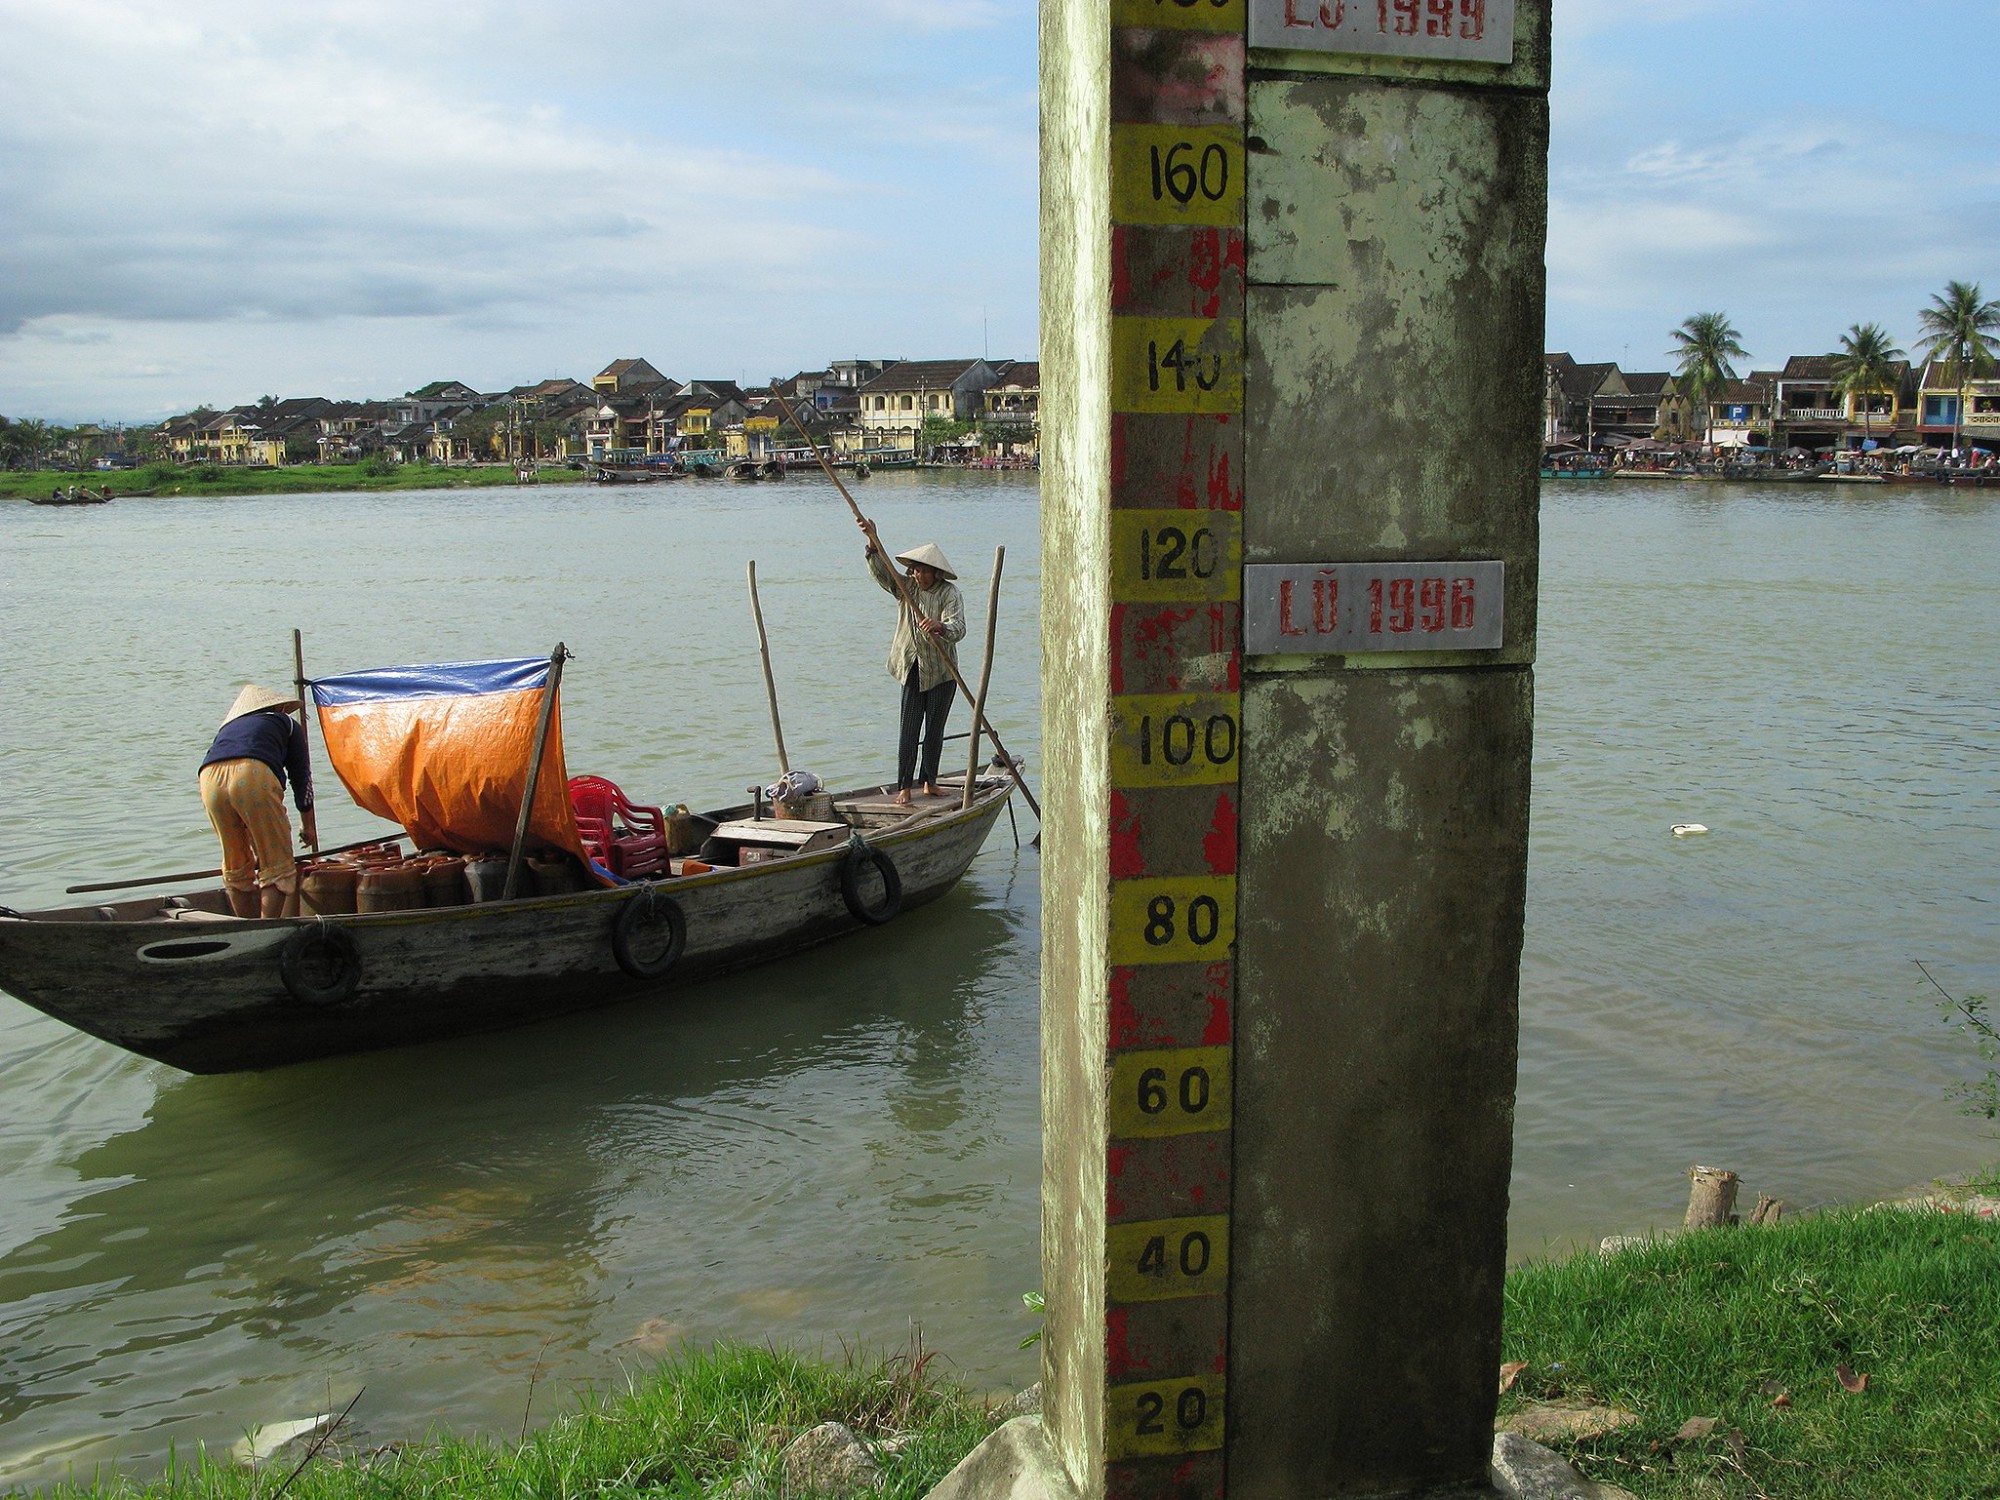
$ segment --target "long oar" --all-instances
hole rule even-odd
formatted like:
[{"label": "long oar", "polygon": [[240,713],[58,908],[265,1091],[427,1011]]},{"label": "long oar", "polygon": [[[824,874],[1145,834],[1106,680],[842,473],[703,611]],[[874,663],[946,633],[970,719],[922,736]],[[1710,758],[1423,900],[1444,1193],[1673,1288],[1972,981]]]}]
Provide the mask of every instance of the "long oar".
[{"label": "long oar", "polygon": [[[1037,818],[1041,818],[1041,810],[1023,775],[950,655],[940,649],[939,655],[958,689],[974,707],[975,727],[982,727]],[[782,395],[774,390],[773,394],[786,418],[806,441],[821,467],[840,493],[856,520],[866,528],[872,541],[881,548],[872,523],[865,517],[817,442],[795,415]],[[893,556],[885,556],[889,575],[896,586],[898,597],[910,611],[913,620],[922,616],[907,579],[895,569]]]},{"label": "long oar", "polygon": [[[226,872],[217,868],[212,869],[77,885],[65,888],[65,894],[82,894],[143,887],[147,886],[221,877]],[[402,836],[401,834],[384,834],[332,849],[318,851],[319,857],[380,845]]]}]

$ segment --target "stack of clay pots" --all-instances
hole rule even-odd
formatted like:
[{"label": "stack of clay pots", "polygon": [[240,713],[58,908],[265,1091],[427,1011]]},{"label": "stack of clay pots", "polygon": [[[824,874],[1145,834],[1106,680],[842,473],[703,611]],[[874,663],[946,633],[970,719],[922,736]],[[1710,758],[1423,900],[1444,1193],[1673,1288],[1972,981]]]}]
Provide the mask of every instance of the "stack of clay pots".
[{"label": "stack of clay pots", "polygon": [[435,852],[406,858],[395,842],[301,863],[301,911],[303,915],[371,914],[465,905],[472,899],[466,877],[466,859],[453,854]]}]

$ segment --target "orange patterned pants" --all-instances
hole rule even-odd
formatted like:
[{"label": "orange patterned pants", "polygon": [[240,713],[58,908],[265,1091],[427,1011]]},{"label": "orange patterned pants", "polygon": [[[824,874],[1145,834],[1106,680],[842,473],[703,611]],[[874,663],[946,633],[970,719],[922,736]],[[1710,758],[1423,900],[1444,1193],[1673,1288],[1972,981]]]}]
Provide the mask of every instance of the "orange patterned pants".
[{"label": "orange patterned pants", "polygon": [[201,769],[199,782],[203,803],[221,842],[225,885],[238,891],[276,884],[289,892],[296,878],[291,825],[285,810],[283,788],[275,772],[260,760],[245,758],[214,763]]}]

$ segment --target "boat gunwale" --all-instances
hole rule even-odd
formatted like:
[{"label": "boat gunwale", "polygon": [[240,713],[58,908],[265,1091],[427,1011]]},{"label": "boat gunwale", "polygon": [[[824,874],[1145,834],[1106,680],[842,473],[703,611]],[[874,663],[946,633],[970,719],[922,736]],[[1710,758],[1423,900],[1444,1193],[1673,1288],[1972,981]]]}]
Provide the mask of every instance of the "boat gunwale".
[{"label": "boat gunwale", "polygon": [[[386,912],[321,914],[268,918],[241,918],[209,912],[205,920],[191,922],[173,915],[93,920],[85,916],[59,917],[54,913],[96,911],[95,907],[42,908],[0,917],[0,924],[16,921],[44,927],[153,928],[195,934],[214,922],[226,923],[229,932],[326,924],[369,930],[476,919],[497,913],[554,912],[596,903],[607,904],[647,886],[666,895],[682,889],[715,889],[787,870],[814,868],[846,857],[849,843],[807,854],[797,854],[747,867],[718,867],[690,876],[669,876],[662,880],[635,879],[614,887]],[[876,838],[867,838],[868,830],[855,826],[852,833],[865,837],[871,847],[894,847],[937,834],[1012,797],[1013,779],[1001,778],[997,784],[977,790],[971,805],[922,810],[923,820],[891,825]],[[220,888],[205,886],[156,898],[163,901]]]}]

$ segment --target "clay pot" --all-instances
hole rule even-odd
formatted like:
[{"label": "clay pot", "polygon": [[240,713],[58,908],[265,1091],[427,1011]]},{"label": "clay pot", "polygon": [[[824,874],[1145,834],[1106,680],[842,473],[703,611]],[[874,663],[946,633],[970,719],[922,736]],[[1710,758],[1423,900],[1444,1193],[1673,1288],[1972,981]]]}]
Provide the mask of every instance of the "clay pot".
[{"label": "clay pot", "polygon": [[310,916],[353,914],[357,912],[357,889],[360,873],[359,869],[351,865],[330,862],[311,867],[303,877],[301,883],[301,913]]},{"label": "clay pot", "polygon": [[428,861],[424,874],[425,903],[430,907],[450,907],[468,904],[471,896],[466,874],[466,861],[453,857]]},{"label": "clay pot", "polygon": [[582,878],[574,860],[566,856],[545,857],[528,856],[525,863],[533,878],[536,893],[545,896],[573,893],[583,889]]},{"label": "clay pot", "polygon": [[363,914],[414,910],[424,907],[424,879],[421,870],[404,865],[365,868],[360,875],[357,888],[357,910]]}]

